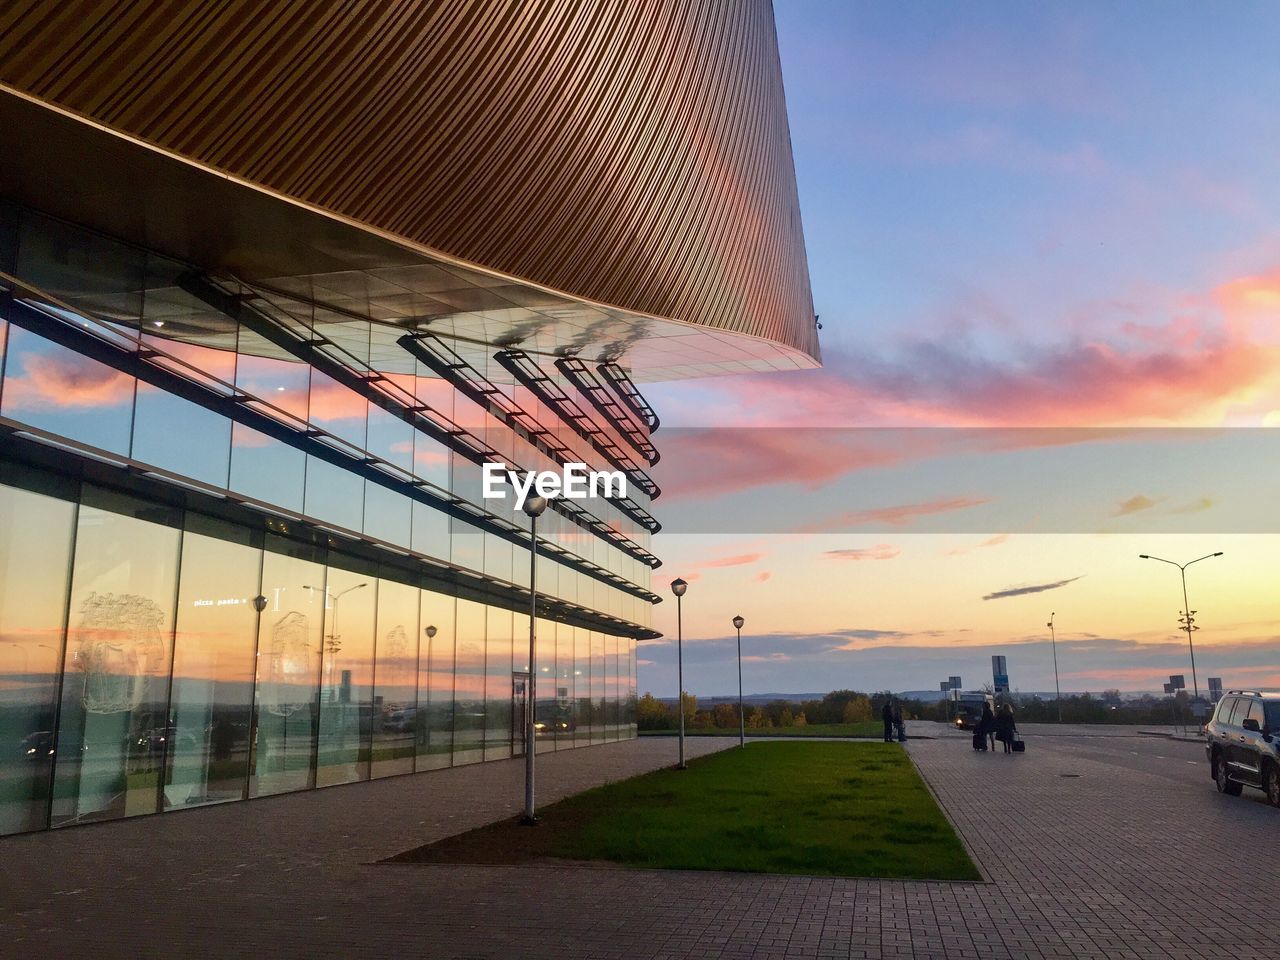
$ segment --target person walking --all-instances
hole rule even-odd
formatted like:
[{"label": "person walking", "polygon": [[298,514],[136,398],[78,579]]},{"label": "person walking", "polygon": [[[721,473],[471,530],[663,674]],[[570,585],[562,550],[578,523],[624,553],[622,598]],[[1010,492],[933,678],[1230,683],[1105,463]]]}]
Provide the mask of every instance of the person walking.
[{"label": "person walking", "polygon": [[996,719],[989,701],[984,703],[982,716],[979,722],[979,731],[983,738],[989,741],[989,747],[993,752],[995,747]]},{"label": "person walking", "polygon": [[895,703],[893,709],[893,724],[895,729],[898,742],[906,742],[906,737],[904,720],[900,703]]},{"label": "person walking", "polygon": [[1016,725],[1013,710],[1010,704],[1006,702],[995,719],[996,736],[1003,743],[1004,753],[1012,753],[1016,730]]},{"label": "person walking", "polygon": [[892,742],[893,738],[893,704],[892,700],[887,699],[884,704],[882,710],[883,734],[884,743]]}]

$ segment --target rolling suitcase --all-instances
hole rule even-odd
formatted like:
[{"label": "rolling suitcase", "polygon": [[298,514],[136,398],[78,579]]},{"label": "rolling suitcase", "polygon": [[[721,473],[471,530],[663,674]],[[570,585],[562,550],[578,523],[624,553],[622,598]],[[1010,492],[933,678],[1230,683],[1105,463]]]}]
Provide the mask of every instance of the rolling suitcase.
[{"label": "rolling suitcase", "polygon": [[973,750],[986,750],[986,736],[979,730],[975,730],[972,741]]},{"label": "rolling suitcase", "polygon": [[1012,743],[1012,748],[1013,752],[1020,753],[1025,752],[1025,742],[1019,737],[1015,735],[1015,738]]}]

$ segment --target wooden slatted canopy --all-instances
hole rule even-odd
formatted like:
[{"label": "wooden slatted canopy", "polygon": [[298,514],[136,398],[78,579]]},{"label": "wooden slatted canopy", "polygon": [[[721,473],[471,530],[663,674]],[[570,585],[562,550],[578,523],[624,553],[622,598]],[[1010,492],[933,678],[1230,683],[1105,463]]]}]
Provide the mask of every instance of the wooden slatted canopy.
[{"label": "wooden slatted canopy", "polygon": [[458,2],[301,0],[63,0],[11,0],[0,11],[0,83],[202,165],[436,250],[562,291],[632,311],[765,338],[809,357],[818,355],[771,4],[766,0],[547,0]]}]

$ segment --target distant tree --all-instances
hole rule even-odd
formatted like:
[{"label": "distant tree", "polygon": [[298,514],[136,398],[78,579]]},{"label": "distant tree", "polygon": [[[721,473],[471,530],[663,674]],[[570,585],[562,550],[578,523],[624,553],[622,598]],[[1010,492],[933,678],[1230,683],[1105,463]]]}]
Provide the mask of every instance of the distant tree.
[{"label": "distant tree", "polygon": [[806,713],[802,710],[794,717],[793,724],[796,727],[804,727],[807,723]]},{"label": "distant tree", "polygon": [[752,707],[748,712],[746,716],[746,727],[753,729],[762,729],[769,725],[768,720],[763,711],[758,707]]},{"label": "distant tree", "polygon": [[873,717],[872,705],[869,698],[861,694],[857,694],[843,702],[840,717],[840,722],[847,723],[855,723],[871,721]]},{"label": "distant tree", "polygon": [[724,729],[737,728],[739,725],[737,705],[729,703],[720,703],[715,706],[712,712],[712,722],[715,727]]},{"label": "distant tree", "polygon": [[778,723],[778,727],[790,727],[794,726],[794,717],[789,705],[783,707],[779,714]]},{"label": "distant tree", "polygon": [[657,730],[672,729],[675,725],[675,717],[665,704],[650,693],[646,692],[638,701],[636,706],[637,728],[643,730]]},{"label": "distant tree", "polygon": [[685,716],[686,725],[691,724],[697,712],[697,697],[685,691],[681,696],[681,701]]}]

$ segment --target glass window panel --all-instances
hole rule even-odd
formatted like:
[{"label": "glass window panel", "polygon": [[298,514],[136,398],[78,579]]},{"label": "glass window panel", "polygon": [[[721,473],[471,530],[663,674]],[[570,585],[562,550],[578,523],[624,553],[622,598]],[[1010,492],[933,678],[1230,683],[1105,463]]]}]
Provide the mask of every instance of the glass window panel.
[{"label": "glass window panel", "polygon": [[410,548],[417,553],[448,561],[451,555],[450,536],[450,518],[446,513],[418,501],[412,501],[412,540]]},{"label": "glass window panel", "polygon": [[249,786],[252,797],[305,789],[314,785],[314,759],[324,613],[325,568],[319,551],[278,538],[268,537],[263,561],[262,590],[268,605],[260,620],[257,659],[255,757]]},{"label": "glass window panel", "polygon": [[233,425],[229,488],[236,493],[295,512],[302,511],[307,456],[301,451],[271,437],[237,423]]},{"label": "glass window panel", "polygon": [[418,686],[418,707],[417,770],[424,770],[450,766],[453,747],[454,711],[454,672],[456,629],[455,624],[456,598],[424,590],[420,596],[422,633],[420,643]]},{"label": "glass window panel", "polygon": [[367,437],[366,425],[368,402],[364,397],[317,370],[312,369],[311,374],[309,414],[311,422],[316,426],[364,450]]},{"label": "glass window panel", "polygon": [[596,743],[604,740],[607,720],[606,699],[607,701],[606,684],[604,641],[602,633],[590,631],[591,662],[591,683],[593,710],[593,720],[591,728],[591,742]]},{"label": "glass window panel", "polygon": [[454,739],[453,756],[455,765],[479,761],[484,758],[483,747],[485,724],[485,652],[486,614],[484,605],[469,600],[459,599],[457,603],[457,620]]},{"label": "glass window panel", "polygon": [[75,514],[75,504],[6,486],[0,486],[0,746],[0,835],[43,828],[47,825],[49,788],[54,752],[54,728]]},{"label": "glass window panel", "polygon": [[407,470],[412,470],[414,461],[414,442],[415,428],[408,423],[374,404],[368,406],[367,439],[366,448],[370,454]]},{"label": "glass window panel", "polygon": [[223,489],[228,483],[232,422],[219,414],[140,381],[137,393],[132,458]]},{"label": "glass window panel", "polygon": [[398,546],[411,547],[412,501],[407,497],[379,484],[365,480],[365,500],[363,520],[363,532],[367,535]]},{"label": "glass window panel", "polygon": [[[562,723],[558,713],[556,693],[555,642],[555,624],[539,617],[536,622],[536,712],[538,753],[556,750],[556,742],[562,732]],[[515,659],[519,665],[527,660],[528,632],[529,616],[521,614],[514,614],[514,635],[517,654]]]},{"label": "glass window panel", "polygon": [[242,799],[248,786],[255,658],[258,616],[253,601],[259,590],[262,550],[252,547],[247,529],[227,527],[190,514],[183,541],[169,718],[171,732],[164,798],[165,809]]},{"label": "glass window panel", "polygon": [[378,587],[376,661],[372,719],[373,723],[371,771],[373,777],[414,772],[415,732],[418,725],[417,715],[420,708],[417,692],[419,645],[419,589],[394,581],[380,580]]},{"label": "glass window panel", "polygon": [[[484,533],[484,572],[488,577],[508,582],[512,581],[512,554],[514,545],[509,541],[489,533]],[[521,551],[523,553],[527,556],[527,552]]]},{"label": "glass window panel", "polygon": [[555,637],[556,667],[555,677],[556,689],[556,717],[558,722],[557,745],[561,749],[572,747],[575,727],[572,627],[564,624],[554,624],[549,627],[554,630]]},{"label": "glass window panel", "polygon": [[240,335],[241,352],[237,358],[235,385],[244,391],[302,420],[307,420],[310,379],[308,365],[296,360],[286,360],[254,355],[260,351],[269,352],[276,348],[257,335],[242,329]]},{"label": "glass window panel", "polygon": [[168,734],[167,719],[170,658],[181,534],[171,511],[86,488],[78,515],[69,629],[57,744],[52,826],[156,812]]},{"label": "glass window panel", "polygon": [[361,531],[363,523],[363,494],[364,480],[356,474],[312,456],[308,456],[304,513],[324,523],[341,527],[353,531]]},{"label": "glass window panel", "polygon": [[40,337],[22,328],[15,327],[10,330],[5,369],[5,382],[0,412],[5,416],[64,437],[124,456],[129,454],[135,382],[131,376]]},{"label": "glass window panel", "polygon": [[582,745],[590,742],[592,717],[590,643],[588,630],[578,627],[572,627],[574,656],[574,671],[576,704],[575,713],[575,745]]},{"label": "glass window panel", "polygon": [[486,731],[484,760],[507,758],[512,755],[513,723],[512,703],[513,699],[513,619],[511,611],[493,607],[487,607],[486,663]]},{"label": "glass window panel", "polygon": [[368,779],[371,735],[375,622],[377,602],[377,581],[374,577],[330,566],[327,591],[317,767],[317,787]]},{"label": "glass window panel", "polygon": [[618,740],[618,732],[620,708],[620,682],[618,652],[618,638],[611,634],[604,634],[606,670],[606,740]]}]

